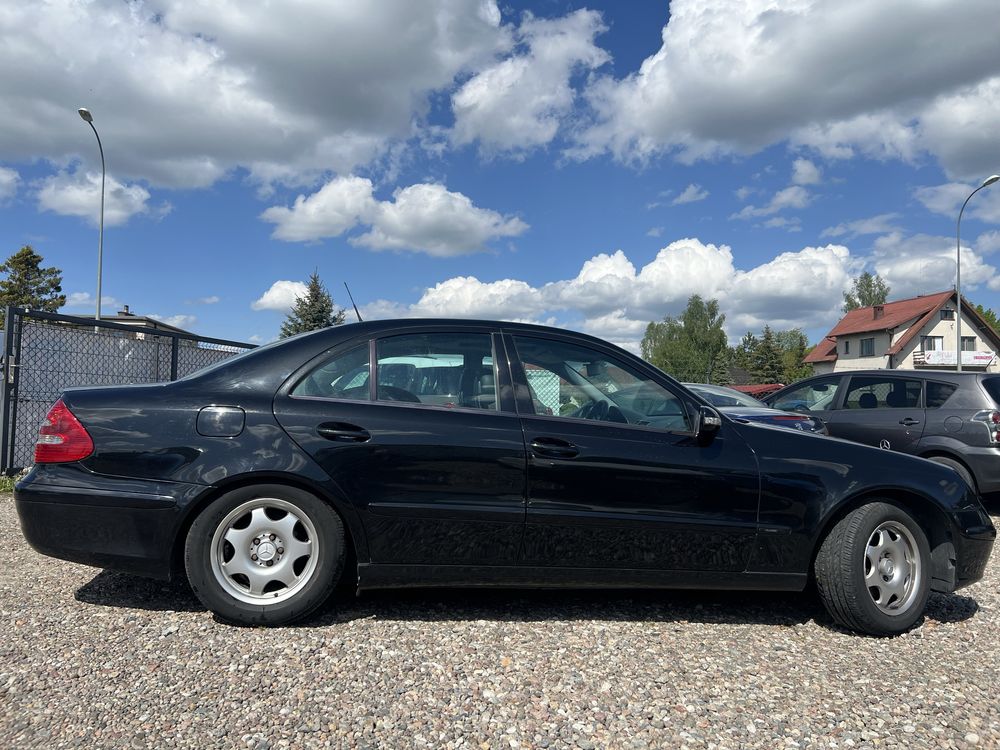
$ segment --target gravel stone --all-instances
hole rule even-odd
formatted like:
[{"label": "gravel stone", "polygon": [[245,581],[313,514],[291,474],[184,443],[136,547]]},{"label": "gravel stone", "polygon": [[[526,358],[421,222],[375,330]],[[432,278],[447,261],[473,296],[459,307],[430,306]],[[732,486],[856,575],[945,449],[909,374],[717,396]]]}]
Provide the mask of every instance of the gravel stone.
[{"label": "gravel stone", "polygon": [[[856,636],[834,627],[814,595],[725,592],[422,591],[348,596],[300,626],[278,629],[237,628],[218,623],[183,583],[165,583],[67,563],[37,555],[16,532],[10,535],[0,588],[0,733],[7,746],[19,748],[211,748],[259,750],[285,748],[554,748],[706,748],[856,748],[1000,748],[1000,716],[995,707],[1000,679],[1000,552],[993,555],[984,581],[950,596],[932,595],[925,620],[918,629],[892,640]],[[18,529],[12,497],[0,494],[0,525]]]}]

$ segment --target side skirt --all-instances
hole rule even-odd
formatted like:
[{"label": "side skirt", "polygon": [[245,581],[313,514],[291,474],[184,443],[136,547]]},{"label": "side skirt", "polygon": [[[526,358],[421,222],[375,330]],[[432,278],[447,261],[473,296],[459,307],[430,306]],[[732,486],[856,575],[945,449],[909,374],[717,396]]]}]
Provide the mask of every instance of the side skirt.
[{"label": "side skirt", "polygon": [[805,574],[702,571],[670,571],[635,569],[608,569],[512,566],[468,566],[380,564],[364,563],[358,565],[358,590],[434,587],[587,588],[644,588],[800,591],[805,588],[808,578]]}]

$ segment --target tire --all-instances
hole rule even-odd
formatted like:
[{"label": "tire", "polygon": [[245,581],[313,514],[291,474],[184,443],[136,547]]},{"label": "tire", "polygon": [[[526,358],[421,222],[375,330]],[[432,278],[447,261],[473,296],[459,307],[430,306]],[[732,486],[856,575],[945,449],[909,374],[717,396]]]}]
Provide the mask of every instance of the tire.
[{"label": "tire", "polygon": [[922,618],[930,591],[930,550],[926,536],[919,524],[903,509],[892,503],[878,501],[862,506],[841,519],[824,539],[816,556],[814,571],[818,592],[827,610],[837,623],[849,629],[874,636],[893,636],[909,630]]},{"label": "tire", "polygon": [[185,566],[190,585],[203,604],[222,619],[234,624],[273,626],[286,624],[306,617],[325,603],[341,578],[346,554],[343,522],[330,506],[305,491],[281,485],[258,485],[236,489],[224,494],[204,509],[192,523],[185,542]]},{"label": "tire", "polygon": [[931,456],[928,460],[953,469],[956,472],[975,490],[978,492],[976,483],[970,471],[961,463],[951,458],[940,456]]}]

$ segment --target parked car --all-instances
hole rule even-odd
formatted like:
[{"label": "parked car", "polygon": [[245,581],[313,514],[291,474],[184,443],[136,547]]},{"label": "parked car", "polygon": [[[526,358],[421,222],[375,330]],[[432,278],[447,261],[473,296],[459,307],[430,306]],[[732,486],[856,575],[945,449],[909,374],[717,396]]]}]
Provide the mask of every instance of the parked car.
[{"label": "parked car", "polygon": [[872,634],[900,633],[919,621],[930,591],[951,592],[981,578],[997,533],[974,491],[950,469],[919,459],[817,435],[731,419],[643,360],[596,338],[546,327],[481,321],[409,320],[356,323],[313,332],[261,347],[173,383],[66,390],[39,430],[35,466],[14,492],[22,530],[36,550],[55,557],[155,577],[185,575],[204,605],[231,623],[277,625],[306,617],[328,600],[341,578],[359,590],[416,586],[582,586],[802,590],[813,573],[830,615],[843,626]]},{"label": "parked car", "polygon": [[687,388],[707,401],[732,419],[762,422],[776,426],[823,434],[829,434],[825,425],[821,419],[801,413],[782,411],[768,406],[760,400],[732,388],[718,385],[693,383],[683,383]]},{"label": "parked car", "polygon": [[963,479],[982,493],[1000,492],[1000,375],[917,370],[866,370],[811,377],[788,386],[764,399],[771,407],[814,415],[824,419],[831,435],[926,458],[954,469]]}]

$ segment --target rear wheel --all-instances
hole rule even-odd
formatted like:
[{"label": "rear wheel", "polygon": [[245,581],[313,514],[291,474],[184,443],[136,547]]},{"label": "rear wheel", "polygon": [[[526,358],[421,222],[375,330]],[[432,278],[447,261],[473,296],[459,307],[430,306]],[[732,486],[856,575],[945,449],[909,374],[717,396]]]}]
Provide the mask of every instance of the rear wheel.
[{"label": "rear wheel", "polygon": [[844,627],[872,635],[895,635],[910,629],[922,617],[929,594],[929,544],[921,527],[904,509],[887,502],[872,502],[853,511],[838,522],[823,541],[815,561],[815,575],[818,592],[831,616]]},{"label": "rear wheel", "polygon": [[333,509],[308,492],[279,485],[259,485],[234,490],[218,498],[196,518],[189,531],[185,548],[185,565],[191,586],[201,601],[221,618],[234,623],[248,625],[282,625],[307,616],[327,600],[340,578],[345,558],[345,542],[343,524]]}]

